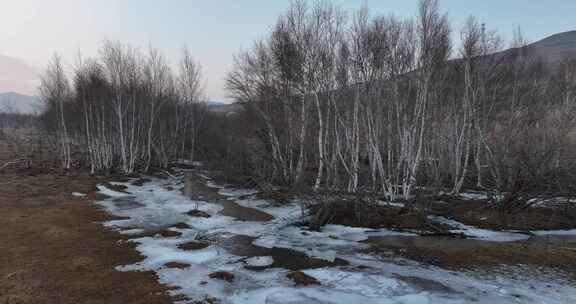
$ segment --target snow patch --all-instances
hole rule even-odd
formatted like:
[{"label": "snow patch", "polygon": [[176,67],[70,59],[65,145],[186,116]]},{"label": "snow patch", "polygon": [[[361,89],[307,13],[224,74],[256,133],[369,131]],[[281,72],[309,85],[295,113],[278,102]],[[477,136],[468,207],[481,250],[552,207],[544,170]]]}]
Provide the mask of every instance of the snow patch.
[{"label": "snow patch", "polygon": [[239,197],[244,196],[253,195],[259,192],[258,190],[252,189],[231,188],[223,188],[217,192],[221,195],[232,197]]},{"label": "snow patch", "polygon": [[535,231],[531,231],[531,233],[538,236],[557,235],[569,236],[573,235],[576,236],[576,229],[570,229],[568,230],[545,230]]},{"label": "snow patch", "polygon": [[269,256],[255,256],[257,257],[252,257],[245,260],[246,263],[251,266],[268,266],[272,264],[273,264],[274,260],[273,257]]},{"label": "snow patch", "polygon": [[525,234],[510,232],[505,232],[483,229],[464,224],[460,222],[442,217],[434,216],[430,218],[439,223],[448,225],[452,227],[458,228],[450,230],[450,232],[455,233],[462,233],[467,236],[476,238],[487,241],[498,242],[506,242],[522,240],[528,239],[530,236]]},{"label": "snow patch", "polygon": [[110,189],[102,185],[97,185],[98,192],[104,195],[111,197],[123,197],[130,196],[130,194],[116,191]]}]

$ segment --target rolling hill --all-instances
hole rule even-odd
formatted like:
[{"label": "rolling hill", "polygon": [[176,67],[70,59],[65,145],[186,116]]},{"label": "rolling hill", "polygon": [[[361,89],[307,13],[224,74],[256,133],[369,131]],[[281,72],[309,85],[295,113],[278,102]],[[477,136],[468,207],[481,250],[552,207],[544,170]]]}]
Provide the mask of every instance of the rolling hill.
[{"label": "rolling hill", "polygon": [[30,114],[35,113],[40,111],[41,105],[39,97],[25,95],[14,92],[7,92],[5,93],[0,93],[0,112],[14,112],[19,113]]}]

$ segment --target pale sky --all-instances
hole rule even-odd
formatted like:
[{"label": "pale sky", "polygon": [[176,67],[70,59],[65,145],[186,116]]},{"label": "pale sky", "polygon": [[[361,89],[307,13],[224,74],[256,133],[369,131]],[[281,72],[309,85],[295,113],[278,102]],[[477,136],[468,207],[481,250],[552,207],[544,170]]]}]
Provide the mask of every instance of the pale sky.
[{"label": "pale sky", "polygon": [[[60,53],[66,64],[71,67],[78,53],[85,55],[95,55],[103,39],[117,40],[144,48],[150,44],[163,52],[171,64],[177,64],[182,46],[187,45],[196,60],[202,64],[207,94],[211,100],[224,100],[226,95],[223,87],[224,79],[232,64],[232,58],[239,50],[249,48],[256,39],[264,37],[275,23],[276,17],[290,4],[287,0],[67,0],[0,0],[0,55],[15,57],[42,68],[54,52]],[[576,0],[440,0],[441,8],[447,12],[452,22],[453,30],[457,34],[461,25],[469,15],[474,15],[490,29],[495,29],[505,37],[509,37],[515,25],[521,26],[530,40],[535,41],[555,33],[576,29]],[[417,0],[333,0],[337,4],[347,10],[359,8],[366,1],[373,14],[394,14],[400,16],[412,16],[416,14]]]}]

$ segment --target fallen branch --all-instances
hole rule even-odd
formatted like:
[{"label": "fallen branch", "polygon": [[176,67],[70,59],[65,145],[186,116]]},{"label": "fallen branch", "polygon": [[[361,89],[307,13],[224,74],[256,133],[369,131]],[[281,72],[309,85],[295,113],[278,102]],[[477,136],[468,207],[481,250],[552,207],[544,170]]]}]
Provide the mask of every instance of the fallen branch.
[{"label": "fallen branch", "polygon": [[160,172],[165,174],[172,178],[178,178],[167,171],[165,170],[164,170],[160,170]]},{"label": "fallen branch", "polygon": [[10,161],[9,161],[5,163],[1,166],[0,167],[0,171],[12,165],[16,165],[20,163],[25,163],[26,165],[26,167],[30,167],[31,160],[26,158],[27,159],[18,159]]}]

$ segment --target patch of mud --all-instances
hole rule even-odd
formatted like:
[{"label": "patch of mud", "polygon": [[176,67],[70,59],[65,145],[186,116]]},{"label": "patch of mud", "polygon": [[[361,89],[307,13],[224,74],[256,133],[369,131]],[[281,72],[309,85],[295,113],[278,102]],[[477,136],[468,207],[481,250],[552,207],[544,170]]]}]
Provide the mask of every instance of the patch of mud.
[{"label": "patch of mud", "polygon": [[312,216],[310,224],[310,229],[316,231],[326,224],[335,224],[353,227],[372,228],[376,229],[381,228],[412,230],[420,231],[424,233],[435,234],[439,233],[442,234],[447,233],[447,229],[441,225],[432,225],[426,218],[425,214],[414,208],[408,208],[384,205],[368,202],[361,200],[338,200],[336,201],[328,201],[312,206],[310,212]]},{"label": "patch of mud", "polygon": [[178,237],[182,235],[182,233],[180,232],[166,229],[158,232],[157,234],[163,237]]},{"label": "patch of mud", "polygon": [[188,224],[184,223],[178,223],[172,226],[171,227],[171,228],[182,229],[189,229],[191,228]]},{"label": "patch of mud", "polygon": [[298,286],[300,286],[321,285],[321,284],[317,279],[313,277],[308,275],[301,271],[292,271],[287,274],[286,277],[291,280]]},{"label": "patch of mud", "polygon": [[221,204],[225,207],[218,213],[225,216],[229,216],[241,221],[246,221],[265,222],[274,219],[273,216],[265,212],[252,208],[245,207],[231,201],[222,201]]},{"label": "patch of mud", "polygon": [[532,236],[524,242],[530,246],[528,247],[539,248],[549,248],[554,247],[563,248],[569,250],[576,250],[576,235],[544,235],[540,236]]},{"label": "patch of mud", "polygon": [[252,208],[244,207],[230,200],[225,196],[220,194],[214,189],[209,187],[204,184],[204,179],[194,174],[192,174],[186,178],[183,190],[184,195],[195,200],[199,200],[208,201],[222,205],[224,207],[218,214],[231,217],[241,221],[248,221],[263,222],[273,220],[273,216],[265,212]]},{"label": "patch of mud", "polygon": [[466,239],[435,237],[383,236],[374,236],[363,242],[370,245],[369,252],[386,255],[391,252],[404,257],[421,262],[451,268],[462,268],[481,269],[487,267],[498,267],[502,265],[532,265],[555,269],[570,273],[576,273],[576,236],[533,236],[526,240],[507,242],[493,242],[474,239]]},{"label": "patch of mud", "polygon": [[209,245],[209,243],[203,242],[199,242],[193,241],[184,244],[178,245],[178,248],[186,251],[195,250],[200,250],[208,247]]},{"label": "patch of mud", "polygon": [[209,276],[210,278],[215,279],[222,280],[230,283],[234,281],[235,277],[232,273],[224,271],[218,271],[216,272],[210,273]]},{"label": "patch of mud", "polygon": [[206,212],[199,210],[191,210],[186,213],[188,216],[195,217],[200,217],[207,218],[211,217],[210,214],[206,213]]},{"label": "patch of mud", "polygon": [[332,261],[309,257],[303,253],[294,250],[276,247],[268,248],[257,246],[252,243],[256,238],[242,235],[236,235],[229,238],[223,238],[218,241],[218,245],[231,254],[240,256],[251,257],[258,257],[271,256],[273,259],[273,263],[263,266],[256,266],[248,265],[244,268],[257,271],[265,270],[271,268],[281,268],[295,271],[300,270],[320,268],[326,267],[345,266],[349,265],[348,261],[338,258]]},{"label": "patch of mud", "polygon": [[477,249],[485,246],[489,246],[493,244],[493,242],[474,239],[467,239],[444,237],[434,237],[398,236],[371,236],[365,242],[371,244],[376,244],[385,246],[392,249],[417,248],[437,249],[441,250],[445,248],[470,249]]},{"label": "patch of mud", "polygon": [[507,214],[500,212],[496,208],[486,201],[478,200],[471,201],[453,197],[442,197],[446,204],[433,208],[432,213],[438,215],[445,216],[463,223],[481,228],[488,229],[523,230],[521,231],[540,230],[551,230],[572,229],[576,228],[576,204],[569,205],[568,203],[564,204],[560,209],[558,206],[547,206],[535,208],[529,208],[517,214]]},{"label": "patch of mud", "polygon": [[140,208],[145,207],[145,205],[136,201],[133,197],[120,197],[116,198],[112,201],[116,208],[123,211],[128,210],[136,209]]},{"label": "patch of mud", "polygon": [[164,265],[164,266],[168,268],[185,269],[191,266],[192,265],[185,263],[173,262],[169,262]]}]

